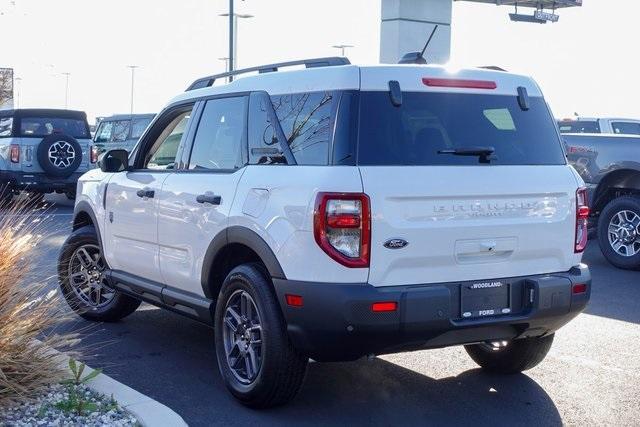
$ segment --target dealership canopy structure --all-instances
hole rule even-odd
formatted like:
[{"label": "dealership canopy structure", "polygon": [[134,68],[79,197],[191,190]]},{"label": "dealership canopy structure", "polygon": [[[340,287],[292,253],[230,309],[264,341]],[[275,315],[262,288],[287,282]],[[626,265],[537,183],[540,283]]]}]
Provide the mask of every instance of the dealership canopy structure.
[{"label": "dealership canopy structure", "polygon": [[[510,17],[512,21],[543,24],[549,22],[555,22],[559,20],[558,9],[582,6],[582,0],[382,0],[380,59],[382,63],[396,63],[404,54],[411,52],[422,51],[428,38],[433,35],[425,55],[427,62],[434,63],[445,63],[449,60],[450,54],[452,9],[453,1],[463,1],[511,7]],[[439,27],[432,35],[435,26]]]}]

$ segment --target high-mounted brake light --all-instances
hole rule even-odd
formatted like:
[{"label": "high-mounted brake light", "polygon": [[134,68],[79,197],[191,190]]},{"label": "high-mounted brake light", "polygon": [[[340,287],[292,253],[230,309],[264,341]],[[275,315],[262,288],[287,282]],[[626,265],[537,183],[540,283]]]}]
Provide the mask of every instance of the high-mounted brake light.
[{"label": "high-mounted brake light", "polygon": [[10,149],[10,159],[12,163],[19,163],[20,161],[20,146],[16,144],[11,144]]},{"label": "high-mounted brake light", "polygon": [[92,145],[90,151],[90,162],[92,163],[96,163],[98,160],[98,148],[94,145]]},{"label": "high-mounted brake light", "polygon": [[575,244],[574,250],[576,254],[584,251],[586,247],[588,239],[588,221],[590,210],[588,206],[587,189],[583,187],[578,189],[576,193],[576,221]]},{"label": "high-mounted brake light", "polygon": [[368,196],[362,193],[319,193],[317,197],[314,215],[314,236],[317,243],[323,251],[333,259],[346,267],[355,268],[364,268],[369,267],[371,226],[370,213],[370,202]]},{"label": "high-mounted brake light", "polygon": [[433,87],[465,88],[472,89],[484,89],[491,90],[497,88],[496,82],[492,81],[477,80],[459,79],[431,78],[422,78],[422,81],[425,85]]}]

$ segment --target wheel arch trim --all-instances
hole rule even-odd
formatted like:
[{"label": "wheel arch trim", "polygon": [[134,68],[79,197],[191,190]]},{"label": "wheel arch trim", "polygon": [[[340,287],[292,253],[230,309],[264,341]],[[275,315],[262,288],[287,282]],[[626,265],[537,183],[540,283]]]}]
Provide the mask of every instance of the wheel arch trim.
[{"label": "wheel arch trim", "polygon": [[224,248],[230,244],[240,244],[246,246],[257,254],[264,264],[271,278],[282,279],[286,279],[284,272],[274,252],[265,240],[255,232],[245,227],[239,226],[232,226],[223,230],[216,235],[210,243],[204,256],[201,274],[201,284],[204,294],[210,297],[208,288],[209,284],[208,282],[216,257]]},{"label": "wheel arch trim", "polygon": [[101,236],[101,230],[95,214],[90,204],[85,200],[77,202],[74,208],[73,219],[73,231],[77,230],[76,224],[76,220],[81,214],[85,214],[89,216],[96,230],[97,237],[101,248],[103,249],[103,246]]}]

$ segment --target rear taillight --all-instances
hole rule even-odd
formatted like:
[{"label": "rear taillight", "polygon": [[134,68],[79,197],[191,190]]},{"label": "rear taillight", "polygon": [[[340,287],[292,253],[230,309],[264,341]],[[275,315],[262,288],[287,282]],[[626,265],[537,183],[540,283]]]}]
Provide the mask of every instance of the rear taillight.
[{"label": "rear taillight", "polygon": [[586,247],[588,239],[588,219],[590,211],[588,204],[587,192],[586,188],[578,188],[576,195],[576,222],[575,245],[575,253],[582,253]]},{"label": "rear taillight", "polygon": [[98,148],[95,146],[91,146],[90,153],[90,162],[92,163],[96,163],[98,160]]},{"label": "rear taillight", "polygon": [[19,163],[20,161],[20,146],[16,144],[11,144],[10,149],[10,159],[12,163]]},{"label": "rear taillight", "polygon": [[360,193],[319,193],[317,197],[314,218],[314,234],[316,242],[331,258],[345,266],[353,268],[363,268],[369,266],[371,225],[370,214],[370,203],[367,195]]}]

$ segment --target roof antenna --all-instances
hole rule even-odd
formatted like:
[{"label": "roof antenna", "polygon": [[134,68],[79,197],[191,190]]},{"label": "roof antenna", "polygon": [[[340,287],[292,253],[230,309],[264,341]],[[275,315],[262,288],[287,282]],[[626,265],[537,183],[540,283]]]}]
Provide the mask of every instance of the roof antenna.
[{"label": "roof antenna", "polygon": [[411,52],[406,54],[400,59],[399,64],[427,64],[427,60],[423,57],[426,50],[433,38],[439,26],[436,24],[429,37],[424,47],[421,52]]}]

